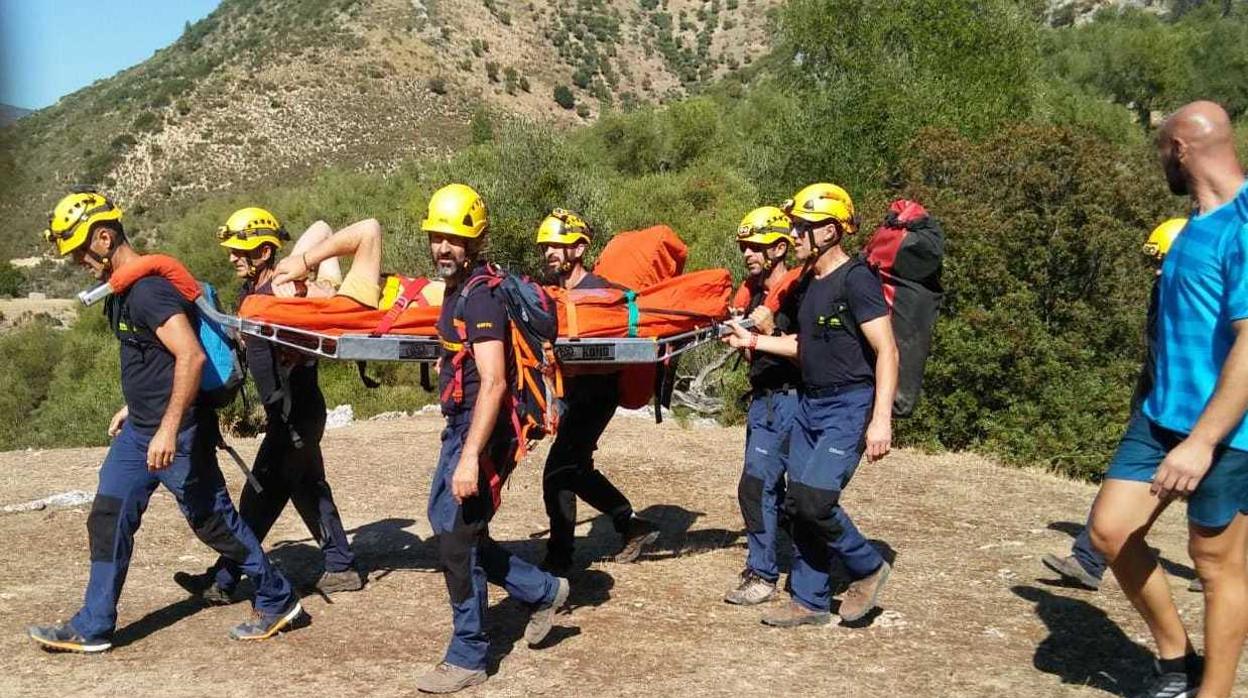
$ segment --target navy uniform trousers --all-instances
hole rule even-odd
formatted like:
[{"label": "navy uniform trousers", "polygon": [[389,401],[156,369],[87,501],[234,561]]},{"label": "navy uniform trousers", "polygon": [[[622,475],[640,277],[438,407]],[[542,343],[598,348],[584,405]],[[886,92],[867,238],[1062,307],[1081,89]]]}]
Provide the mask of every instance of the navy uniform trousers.
[{"label": "navy uniform trousers", "polygon": [[118,600],[127,575],[135,535],[156,485],[163,485],[172,493],[196,536],[223,556],[237,563],[256,584],[255,609],[268,616],[286,611],[296,599],[289,581],[269,562],[253,532],[243,523],[232,503],[214,453],[220,438],[215,411],[203,409],[196,411],[193,421],[178,434],[176,453],[171,467],[153,472],[147,469],[147,450],[154,431],[138,430],[127,421],[113,442],[99,472],[99,486],[87,521],[91,565],[84,605],[71,621],[73,627],[87,639],[110,637],[116,626]]},{"label": "navy uniform trousers", "polygon": [[827,612],[830,608],[830,565],[832,555],[838,555],[852,579],[861,579],[877,571],[884,561],[882,557],[856,527],[840,503],[840,497],[859,464],[865,448],[865,432],[874,400],[874,388],[866,385],[815,397],[804,394],[800,399],[791,437],[788,488],[784,513],[791,522],[795,553],[790,577],[793,599],[811,610]]},{"label": "navy uniform trousers", "polygon": [[775,583],[779,576],[776,552],[779,518],[786,492],[785,477],[788,466],[791,430],[798,403],[797,390],[757,393],[752,399],[747,418],[747,431],[743,472],[738,485],[738,498],[746,529],[748,550],[747,568],[762,579]]},{"label": "navy uniform trousers", "polygon": [[452,479],[470,426],[471,412],[447,417],[439,460],[431,486],[427,515],[438,540],[438,550],[452,609],[453,636],[444,658],[447,663],[470,670],[485,670],[489,641],[484,629],[484,617],[488,603],[486,581],[505,587],[509,595],[524,603],[538,605],[552,602],[558,590],[557,579],[528,562],[508,552],[489,537],[488,525],[499,504],[502,484],[515,463],[518,444],[504,413],[499,415],[499,423],[479,459],[478,493],[459,504],[452,495]]}]

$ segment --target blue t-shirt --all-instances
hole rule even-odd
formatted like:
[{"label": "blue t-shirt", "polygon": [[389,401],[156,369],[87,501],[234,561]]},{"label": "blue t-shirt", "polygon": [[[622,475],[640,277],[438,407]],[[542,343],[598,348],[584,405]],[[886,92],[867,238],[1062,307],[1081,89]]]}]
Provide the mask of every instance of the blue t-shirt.
[{"label": "blue t-shirt", "polygon": [[[1165,428],[1185,434],[1190,433],[1214,392],[1223,365],[1234,341],[1232,322],[1248,318],[1248,184],[1244,185],[1233,200],[1205,214],[1193,215],[1164,260],[1160,282],[1154,386],[1143,406],[1145,416]],[[1248,451],[1248,431],[1242,421],[1224,439],[1225,445]]]},{"label": "blue t-shirt", "polygon": [[[105,310],[112,329],[120,341],[121,387],[129,413],[128,419],[134,427],[144,432],[155,431],[164,416],[172,392],[175,358],[158,338],[155,331],[176,314],[185,314],[189,319],[194,317],[194,304],[181,296],[170,282],[160,276],[148,276],[136,281],[124,295],[109,297]],[[194,415],[188,409],[180,424],[187,426]]]}]

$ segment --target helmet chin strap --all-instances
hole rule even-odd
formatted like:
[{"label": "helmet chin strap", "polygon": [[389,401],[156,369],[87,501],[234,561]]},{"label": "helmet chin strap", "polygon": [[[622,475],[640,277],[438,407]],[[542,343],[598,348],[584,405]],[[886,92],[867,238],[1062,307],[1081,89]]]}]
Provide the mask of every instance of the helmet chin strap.
[{"label": "helmet chin strap", "polygon": [[836,235],[828,242],[823,245],[816,244],[814,228],[807,228],[805,232],[808,241],[814,253],[807,264],[812,264],[834,247],[840,244],[844,237],[840,224],[834,221],[832,224],[836,229]]}]

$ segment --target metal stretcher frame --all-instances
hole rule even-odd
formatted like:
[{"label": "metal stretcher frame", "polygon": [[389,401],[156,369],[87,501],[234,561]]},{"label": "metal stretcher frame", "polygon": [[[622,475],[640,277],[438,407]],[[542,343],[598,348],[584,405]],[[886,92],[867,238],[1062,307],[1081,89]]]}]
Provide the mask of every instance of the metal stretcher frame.
[{"label": "metal stretcher frame", "polygon": [[[375,336],[362,334],[328,335],[294,327],[239,317],[220,312],[207,303],[197,303],[199,310],[221,325],[246,335],[259,338],[312,355],[331,360],[434,362],[442,354],[440,343],[435,337],[396,334]],[[712,323],[702,327],[667,337],[647,338],[564,338],[557,340],[555,348],[556,355],[561,363],[585,365],[641,364],[662,362],[716,340],[728,331],[723,323]],[[753,324],[747,319],[740,322],[747,328]]]}]

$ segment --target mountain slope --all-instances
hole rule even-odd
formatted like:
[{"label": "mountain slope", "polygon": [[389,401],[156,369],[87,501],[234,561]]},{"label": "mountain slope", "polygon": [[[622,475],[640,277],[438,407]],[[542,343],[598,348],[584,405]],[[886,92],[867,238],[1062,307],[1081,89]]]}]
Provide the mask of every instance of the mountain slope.
[{"label": "mountain slope", "polygon": [[[224,0],[220,7],[146,62],[78,91],[0,131],[0,214],[13,224],[0,237],[0,252],[13,256],[38,249],[34,235],[57,194],[76,183],[106,187],[129,209],[151,209],[207,191],[229,190],[261,180],[294,176],[331,165],[385,170],[415,153],[447,153],[467,143],[467,121],[481,106],[503,114],[573,125],[610,106],[669,100],[751,62],[770,48],[755,40],[777,0],[533,0]],[[568,85],[576,110],[559,106],[552,96],[557,86]]]}]

